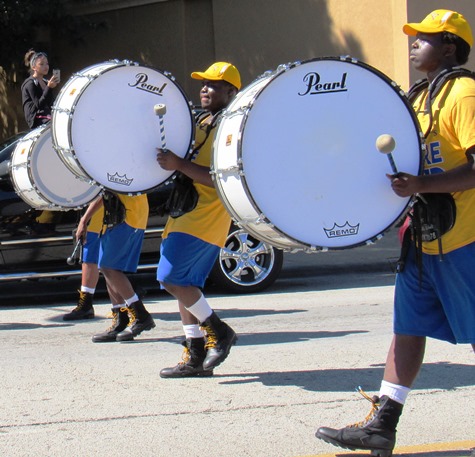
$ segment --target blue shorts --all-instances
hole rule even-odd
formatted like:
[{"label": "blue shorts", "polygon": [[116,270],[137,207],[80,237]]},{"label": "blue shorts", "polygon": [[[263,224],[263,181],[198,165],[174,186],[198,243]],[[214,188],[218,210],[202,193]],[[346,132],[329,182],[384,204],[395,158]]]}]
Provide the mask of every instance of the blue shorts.
[{"label": "blue shorts", "polygon": [[157,280],[162,283],[167,283],[182,286],[192,286],[203,288],[206,280],[219,254],[220,248],[188,234],[174,232],[169,234],[167,238],[162,241],[160,251],[160,258],[157,269]]},{"label": "blue shorts", "polygon": [[414,249],[412,245],[408,255],[404,271],[397,275],[395,293],[394,332],[399,334],[430,337],[454,343],[469,344],[475,344],[475,289],[474,282],[475,260],[475,242],[466,246],[443,255],[443,261],[436,255],[423,254],[423,260],[422,283],[420,288],[418,270],[414,257]]},{"label": "blue shorts", "polygon": [[136,272],[139,261],[144,235],[144,230],[133,228],[124,222],[111,228],[108,228],[101,238],[99,264],[99,268],[107,268],[125,272]]},{"label": "blue shorts", "polygon": [[86,237],[86,242],[83,246],[83,250],[82,259],[83,263],[98,264],[101,239],[99,233],[93,232],[87,232]]}]

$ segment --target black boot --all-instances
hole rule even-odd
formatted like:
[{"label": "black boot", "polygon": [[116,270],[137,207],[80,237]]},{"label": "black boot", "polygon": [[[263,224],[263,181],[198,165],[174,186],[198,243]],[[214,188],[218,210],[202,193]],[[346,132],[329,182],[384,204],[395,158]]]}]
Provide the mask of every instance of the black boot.
[{"label": "black boot", "polygon": [[324,427],[319,428],[316,433],[316,437],[324,441],[339,447],[352,450],[358,449],[367,450],[372,450],[371,455],[381,457],[390,457],[395,446],[396,438],[396,427],[403,409],[403,405],[393,400],[386,396],[379,397],[375,396],[371,398],[360,389],[360,393],[372,403],[372,409],[370,413],[364,421],[351,425],[341,429],[335,429]]},{"label": "black boot", "polygon": [[203,370],[211,370],[222,363],[227,357],[231,348],[237,342],[237,335],[231,327],[219,319],[219,318],[214,312],[200,325],[206,333],[206,346],[207,354],[205,359],[203,362]]},{"label": "black boot", "polygon": [[182,342],[184,348],[182,358],[183,361],[178,363],[175,367],[165,368],[160,371],[160,377],[165,378],[202,377],[208,377],[213,375],[213,370],[204,370],[202,364],[206,357],[205,342],[204,338],[189,338]]},{"label": "black boot", "polygon": [[113,316],[112,319],[112,325],[104,332],[93,336],[92,339],[93,342],[112,342],[116,341],[117,335],[125,329],[129,323],[129,317],[127,307],[123,307],[119,309],[113,308],[112,311]]},{"label": "black boot", "polygon": [[95,316],[93,306],[93,295],[87,292],[78,291],[79,293],[79,298],[77,306],[69,313],[64,315],[63,318],[64,321],[68,321],[88,319],[93,319]]},{"label": "black boot", "polygon": [[151,315],[145,308],[141,300],[138,300],[130,305],[127,309],[128,309],[130,321],[128,326],[121,332],[117,336],[116,341],[132,341],[136,335],[137,336],[144,331],[148,331],[154,328],[156,325]]}]

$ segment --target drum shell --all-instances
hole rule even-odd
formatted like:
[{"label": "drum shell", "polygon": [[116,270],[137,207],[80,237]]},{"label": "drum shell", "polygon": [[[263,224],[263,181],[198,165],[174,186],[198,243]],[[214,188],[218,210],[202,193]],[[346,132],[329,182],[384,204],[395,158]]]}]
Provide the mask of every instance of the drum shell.
[{"label": "drum shell", "polygon": [[26,134],[17,144],[11,155],[9,166],[11,182],[16,193],[27,203],[34,208],[41,210],[47,210],[64,211],[72,209],[82,208],[92,201],[100,192],[100,188],[78,178],[68,170],[53,149],[50,125],[46,124],[39,127]]},{"label": "drum shell", "polygon": [[190,151],[194,137],[194,121],[190,103],[182,90],[168,73],[127,61],[111,61],[95,65],[75,74],[61,91],[53,108],[52,130],[54,143],[62,159],[71,171],[81,177],[87,177],[102,187],[115,192],[133,195],[148,192],[167,182],[173,173],[162,169],[156,160],[157,148],[162,146],[158,117],[154,111],[155,104],[165,104],[167,113],[163,116],[166,134],[167,147],[180,157],[185,157]]},{"label": "drum shell", "polygon": [[[386,175],[392,173],[387,157],[376,150],[375,140],[382,133],[392,134],[397,141],[394,156],[402,170],[415,175],[421,172],[424,149],[417,121],[411,107],[403,93],[392,81],[376,69],[353,59],[323,58],[281,66],[275,72],[266,74],[241,91],[240,96],[224,111],[216,136],[213,151],[213,174],[219,194],[226,208],[239,225],[258,238],[283,249],[308,251],[346,248],[372,243],[403,218],[410,206],[412,198],[401,199],[394,194]],[[318,72],[323,81],[332,81],[333,86],[344,85],[343,89],[304,96],[307,88],[303,85],[306,75]]]}]

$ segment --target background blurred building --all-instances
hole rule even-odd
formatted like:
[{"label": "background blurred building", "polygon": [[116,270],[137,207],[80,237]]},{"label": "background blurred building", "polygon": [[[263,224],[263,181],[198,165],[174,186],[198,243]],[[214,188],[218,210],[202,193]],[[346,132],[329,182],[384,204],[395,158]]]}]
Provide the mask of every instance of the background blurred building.
[{"label": "background blurred building", "polygon": [[[419,21],[431,10],[439,8],[453,9],[463,13],[475,28],[475,2],[470,0],[322,0],[90,0],[85,3],[68,1],[71,14],[86,16],[92,21],[105,26],[85,34],[85,43],[75,46],[54,39],[54,32],[46,35],[43,48],[49,52],[51,67],[61,68],[63,84],[75,72],[93,64],[112,59],[129,60],[170,72],[195,104],[200,83],[190,80],[190,72],[204,69],[214,61],[231,61],[240,69],[245,86],[265,71],[275,69],[279,64],[329,56],[350,55],[381,70],[405,90],[420,76],[411,70],[408,58],[408,49],[412,41],[402,33],[402,25],[408,21]],[[23,118],[19,88],[25,75],[18,75],[17,83],[8,87],[7,92],[0,104],[0,117],[5,123],[3,131],[11,134],[26,127]],[[475,70],[473,56],[467,67]]]}]

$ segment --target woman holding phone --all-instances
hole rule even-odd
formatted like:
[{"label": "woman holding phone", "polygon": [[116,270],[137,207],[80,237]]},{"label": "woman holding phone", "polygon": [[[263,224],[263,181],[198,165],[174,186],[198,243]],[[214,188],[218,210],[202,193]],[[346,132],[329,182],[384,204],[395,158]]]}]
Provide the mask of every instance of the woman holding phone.
[{"label": "woman holding phone", "polygon": [[21,87],[23,109],[26,121],[30,129],[35,128],[51,120],[51,111],[54,100],[53,90],[58,84],[60,79],[58,72],[54,72],[50,79],[46,79],[49,72],[49,64],[47,55],[43,52],[36,52],[31,48],[26,54],[24,60],[25,64],[29,69],[30,75],[23,83]]}]

